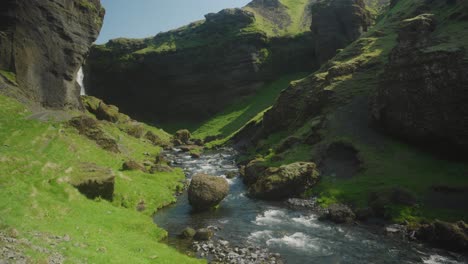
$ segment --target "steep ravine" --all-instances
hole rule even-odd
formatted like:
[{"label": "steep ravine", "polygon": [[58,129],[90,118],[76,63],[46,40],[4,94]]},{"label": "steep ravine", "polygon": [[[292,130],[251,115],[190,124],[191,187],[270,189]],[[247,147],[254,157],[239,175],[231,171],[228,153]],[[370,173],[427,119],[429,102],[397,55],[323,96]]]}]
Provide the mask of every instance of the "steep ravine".
[{"label": "steep ravine", "polygon": [[[215,14],[207,14],[204,20],[142,40],[120,39],[111,40],[107,44],[94,46],[85,66],[85,83],[89,93],[117,105],[131,115],[157,124],[174,123],[203,123],[231,105],[239,104],[265,89],[267,85],[289,74],[303,72],[311,72],[317,69],[320,63],[334,55],[337,48],[342,48],[357,38],[371,24],[371,19],[363,1],[351,0],[333,2],[330,6],[315,5],[315,1],[288,1],[271,0],[267,1],[254,1],[242,9],[227,9]],[[318,15],[312,18],[311,9],[315,10]],[[315,25],[310,31],[310,24]]]}]

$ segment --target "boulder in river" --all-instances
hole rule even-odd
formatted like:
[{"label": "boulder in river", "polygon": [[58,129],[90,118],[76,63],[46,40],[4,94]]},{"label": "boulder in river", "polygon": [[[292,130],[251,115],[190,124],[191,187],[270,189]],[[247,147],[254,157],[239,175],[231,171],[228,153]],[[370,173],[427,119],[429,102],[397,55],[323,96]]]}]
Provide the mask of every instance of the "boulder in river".
[{"label": "boulder in river", "polygon": [[188,190],[188,196],[189,202],[194,209],[200,211],[207,210],[216,206],[226,197],[229,191],[229,185],[226,179],[220,177],[212,176],[204,174],[198,174],[193,176]]},{"label": "boulder in river", "polygon": [[468,225],[462,221],[455,223],[450,223],[437,220],[434,223],[422,225],[416,232],[416,238],[423,241],[427,242],[435,246],[458,252],[468,252]]},{"label": "boulder in river", "polygon": [[[316,184],[319,178],[319,173],[316,169],[316,164],[309,162],[298,162],[278,167],[270,167],[264,170],[260,175],[256,175],[257,179],[254,183],[250,185],[249,190],[250,194],[256,197],[269,200],[279,200],[303,193],[308,188]],[[249,166],[246,167],[246,177],[249,173]]]},{"label": "boulder in river", "polygon": [[352,210],[347,206],[342,204],[333,204],[328,207],[328,212],[326,213],[325,218],[331,221],[339,224],[344,223],[350,223],[354,221],[356,217],[356,216]]},{"label": "boulder in river", "polygon": [[213,237],[214,233],[213,231],[208,228],[202,228],[197,230],[194,236],[194,239],[198,241],[205,241],[209,240]]},{"label": "boulder in river", "polygon": [[176,143],[189,144],[190,142],[191,135],[190,131],[186,129],[181,129],[183,130],[178,130],[174,135],[174,136],[173,140],[175,144]]},{"label": "boulder in river", "polygon": [[190,227],[185,228],[180,234],[179,237],[185,239],[189,239],[193,238],[196,234],[198,232],[194,229]]}]

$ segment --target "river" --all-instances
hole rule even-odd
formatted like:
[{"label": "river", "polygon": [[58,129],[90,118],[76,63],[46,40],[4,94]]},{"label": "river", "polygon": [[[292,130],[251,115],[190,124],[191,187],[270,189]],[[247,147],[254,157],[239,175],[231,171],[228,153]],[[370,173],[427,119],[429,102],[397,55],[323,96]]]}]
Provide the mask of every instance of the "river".
[{"label": "river", "polygon": [[[271,202],[252,199],[246,196],[246,190],[241,179],[238,177],[232,180],[228,180],[230,185],[230,193],[221,204],[220,208],[215,211],[193,214],[187,200],[186,192],[179,197],[177,203],[161,210],[154,217],[155,223],[169,232],[170,240],[174,241],[176,236],[186,227],[201,228],[209,226],[216,226],[221,229],[216,232],[215,239],[228,240],[231,244],[245,246],[252,245],[266,248],[271,252],[280,253],[285,263],[293,264],[316,263],[324,264],[351,263],[425,263],[430,264],[441,263],[445,264],[468,263],[465,257],[444,251],[430,248],[414,242],[409,242],[383,235],[368,227],[353,225],[338,225],[317,220],[317,215],[311,211],[294,209],[281,202]],[[230,149],[225,149],[215,152],[206,153],[199,159],[193,159],[188,154],[180,152],[167,152],[168,158],[173,161],[173,165],[183,168],[188,178],[197,173],[205,173],[222,177],[229,172],[238,172],[235,162],[236,152]]]}]

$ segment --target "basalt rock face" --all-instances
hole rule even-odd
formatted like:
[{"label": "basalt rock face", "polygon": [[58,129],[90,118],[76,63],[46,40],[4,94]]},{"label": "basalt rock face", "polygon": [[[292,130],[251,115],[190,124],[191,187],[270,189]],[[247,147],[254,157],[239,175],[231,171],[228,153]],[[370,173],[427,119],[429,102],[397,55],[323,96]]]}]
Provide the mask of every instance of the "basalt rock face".
[{"label": "basalt rock face", "polygon": [[311,29],[315,38],[315,49],[317,53],[317,59],[319,63],[323,63],[331,58],[335,55],[337,50],[345,47],[350,43],[360,37],[363,32],[366,32],[371,23],[371,15],[366,9],[366,3],[362,0],[332,0],[318,3],[312,6],[312,24]]},{"label": "basalt rock face", "polygon": [[76,75],[85,58],[91,45],[97,37],[101,27],[104,13],[99,0],[51,0],[47,1],[25,0],[4,0],[0,12],[0,69],[16,74],[18,86],[24,96],[47,107],[59,108],[68,107],[82,107],[79,98],[80,89],[76,81]]},{"label": "basalt rock face", "polygon": [[[342,48],[358,38],[367,28],[370,23],[370,17],[363,1],[357,0],[341,0],[343,1],[331,0],[333,1],[319,2],[313,6],[313,19],[312,24],[313,38],[315,42],[314,52],[318,61],[317,63],[322,63],[333,56],[338,48]],[[259,134],[269,134],[282,129],[289,127],[295,123],[299,124],[306,119],[311,117],[319,115],[323,107],[328,103],[331,92],[323,89],[327,84],[327,80],[322,79],[315,76],[311,76],[301,81],[291,83],[289,87],[281,92],[279,97],[271,109],[265,113],[263,120],[262,129]]]},{"label": "basalt rock face", "polygon": [[431,14],[424,14],[403,21],[399,31],[398,44],[391,52],[388,64],[382,77],[382,81],[372,104],[373,118],[378,127],[389,133],[411,141],[438,148],[457,147],[464,149],[468,148],[468,108],[466,104],[468,97],[468,61],[465,49],[453,48],[448,49],[434,47],[438,41],[433,39],[433,33],[437,26],[437,22]]},{"label": "basalt rock face", "polygon": [[85,81],[87,92],[117,106],[125,112],[138,119],[164,122],[185,120],[196,121],[206,118],[224,109],[228,105],[238,100],[255,93],[265,83],[285,73],[313,70],[316,66],[313,59],[314,55],[311,34],[307,33],[294,37],[268,37],[262,31],[246,30],[255,20],[253,13],[242,9],[228,9],[215,14],[208,14],[205,21],[193,23],[183,28],[159,34],[153,38],[142,40],[117,39],[101,46],[94,46],[85,67]]}]

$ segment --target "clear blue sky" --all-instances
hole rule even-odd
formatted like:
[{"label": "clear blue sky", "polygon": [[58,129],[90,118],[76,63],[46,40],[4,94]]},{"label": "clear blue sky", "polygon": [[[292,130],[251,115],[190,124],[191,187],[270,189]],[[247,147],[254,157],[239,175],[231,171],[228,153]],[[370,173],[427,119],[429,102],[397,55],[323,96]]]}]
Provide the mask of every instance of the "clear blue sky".
[{"label": "clear blue sky", "polygon": [[110,39],[121,37],[136,38],[142,38],[155,35],[160,32],[176,28],[197,20],[203,19],[205,14],[212,12],[217,12],[224,8],[241,7],[247,4],[251,0],[101,0],[101,2],[106,9],[106,14],[102,31],[96,43],[101,44],[106,42]]}]

